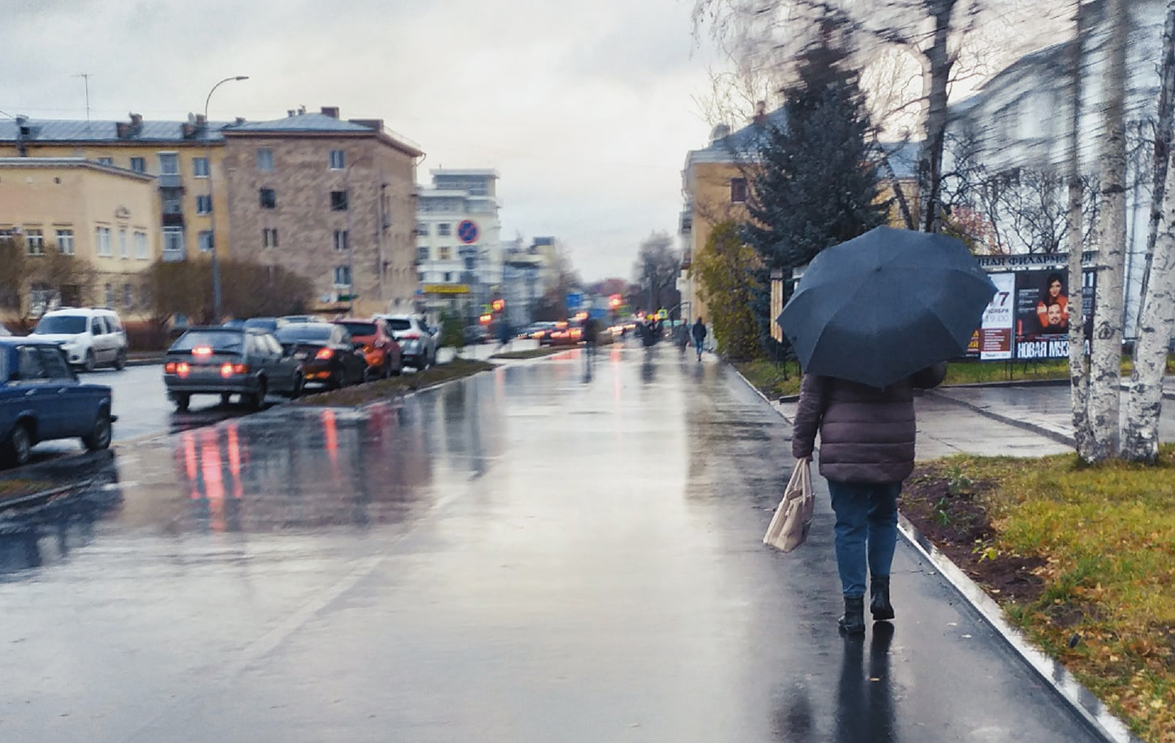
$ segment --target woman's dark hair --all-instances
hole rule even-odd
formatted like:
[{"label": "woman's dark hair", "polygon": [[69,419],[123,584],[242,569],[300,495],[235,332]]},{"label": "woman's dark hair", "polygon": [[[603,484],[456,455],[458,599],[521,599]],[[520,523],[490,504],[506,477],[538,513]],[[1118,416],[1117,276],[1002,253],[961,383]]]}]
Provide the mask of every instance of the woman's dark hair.
[{"label": "woman's dark hair", "polygon": [[1043,304],[1047,307],[1050,303],[1057,303],[1051,298],[1049,290],[1052,283],[1059,282],[1062,287],[1062,293],[1064,293],[1065,283],[1061,273],[1057,272],[1053,272],[1049,274],[1045,283],[1041,290],[1040,299]]}]

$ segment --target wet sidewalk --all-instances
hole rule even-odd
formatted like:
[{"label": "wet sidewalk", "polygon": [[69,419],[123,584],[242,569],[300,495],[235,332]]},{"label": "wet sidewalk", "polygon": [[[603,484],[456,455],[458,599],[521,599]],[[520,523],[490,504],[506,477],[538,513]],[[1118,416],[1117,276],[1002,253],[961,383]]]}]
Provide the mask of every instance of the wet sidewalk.
[{"label": "wet sidewalk", "polygon": [[286,408],[121,449],[112,458],[87,460],[98,478],[89,506],[0,523],[0,662],[5,670],[5,694],[0,695],[0,739],[18,741],[370,741],[649,742],[1088,741],[1097,739],[914,549],[901,543],[895,562],[893,632],[872,628],[864,641],[842,639],[834,626],[841,607],[826,492],[821,497],[810,543],[791,555],[774,554],[759,542],[792,464],[786,430],[777,414],[724,365],[680,355],[671,347],[604,349],[590,374],[578,350],[502,369],[362,413]]}]

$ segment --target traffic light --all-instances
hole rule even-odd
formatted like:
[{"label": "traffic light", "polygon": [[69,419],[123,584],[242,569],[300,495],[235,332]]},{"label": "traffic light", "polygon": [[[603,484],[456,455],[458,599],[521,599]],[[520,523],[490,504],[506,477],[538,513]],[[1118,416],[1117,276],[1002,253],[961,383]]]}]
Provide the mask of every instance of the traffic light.
[{"label": "traffic light", "polygon": [[613,294],[610,298],[610,306],[613,310],[617,310],[621,306],[622,300],[621,296],[618,294]]},{"label": "traffic light", "polygon": [[505,301],[502,299],[495,299],[492,304],[493,312],[500,312],[504,309],[505,305]]},{"label": "traffic light", "polygon": [[490,324],[493,319],[492,315],[487,313],[480,316],[480,320],[481,324],[486,325]]}]

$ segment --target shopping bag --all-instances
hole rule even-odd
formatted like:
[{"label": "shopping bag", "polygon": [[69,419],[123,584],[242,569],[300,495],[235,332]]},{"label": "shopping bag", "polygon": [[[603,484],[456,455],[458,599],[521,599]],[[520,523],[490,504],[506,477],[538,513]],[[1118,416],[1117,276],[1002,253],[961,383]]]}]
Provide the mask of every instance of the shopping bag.
[{"label": "shopping bag", "polygon": [[809,532],[813,516],[815,499],[812,485],[809,458],[801,458],[797,463],[787,486],[763,539],[764,543],[786,553],[792,551],[804,542]]}]

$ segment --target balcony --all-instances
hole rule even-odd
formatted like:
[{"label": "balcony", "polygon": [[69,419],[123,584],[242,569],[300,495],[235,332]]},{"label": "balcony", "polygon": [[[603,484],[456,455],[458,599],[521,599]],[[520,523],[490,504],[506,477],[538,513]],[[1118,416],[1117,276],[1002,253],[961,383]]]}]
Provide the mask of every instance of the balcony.
[{"label": "balcony", "polygon": [[182,262],[186,260],[186,251],[183,247],[178,249],[166,249],[162,251],[162,260],[165,262]]},{"label": "balcony", "polygon": [[183,213],[170,213],[165,211],[162,215],[162,226],[167,227],[183,227],[185,223]]},{"label": "balcony", "polygon": [[183,188],[181,177],[179,174],[161,174],[157,176],[158,186],[161,189],[178,189]]}]

